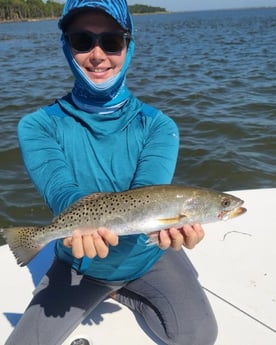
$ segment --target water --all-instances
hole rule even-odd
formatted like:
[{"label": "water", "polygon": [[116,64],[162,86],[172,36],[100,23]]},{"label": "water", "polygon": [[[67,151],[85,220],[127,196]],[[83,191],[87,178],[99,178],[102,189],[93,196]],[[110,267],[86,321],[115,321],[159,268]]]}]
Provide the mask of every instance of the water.
[{"label": "water", "polygon": [[[181,147],[174,182],[210,187],[225,190],[276,187],[276,52],[276,8],[247,10],[202,12],[139,16],[135,17],[137,47],[135,57],[128,74],[128,87],[141,99],[161,109],[177,122],[181,135]],[[0,159],[1,163],[0,178],[0,227],[16,224],[43,223],[52,217],[29,180],[22,165],[16,137],[16,124],[23,115],[51,102],[69,91],[73,80],[60,48],[57,21],[42,21],[40,22],[8,23],[0,25],[0,56],[1,78],[0,109]]]}]

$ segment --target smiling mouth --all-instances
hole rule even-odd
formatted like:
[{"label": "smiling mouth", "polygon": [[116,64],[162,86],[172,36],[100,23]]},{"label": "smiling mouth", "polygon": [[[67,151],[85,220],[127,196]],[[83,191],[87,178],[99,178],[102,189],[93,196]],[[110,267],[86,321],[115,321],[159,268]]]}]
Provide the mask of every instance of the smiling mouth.
[{"label": "smiling mouth", "polygon": [[112,68],[88,68],[88,71],[94,73],[103,73],[108,71]]}]

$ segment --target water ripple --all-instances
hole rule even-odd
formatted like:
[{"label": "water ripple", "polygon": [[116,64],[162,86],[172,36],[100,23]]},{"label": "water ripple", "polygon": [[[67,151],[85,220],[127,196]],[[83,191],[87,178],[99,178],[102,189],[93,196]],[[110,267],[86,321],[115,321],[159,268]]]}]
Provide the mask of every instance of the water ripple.
[{"label": "water ripple", "polygon": [[[276,187],[276,170],[275,166],[276,148],[276,102],[275,98],[276,80],[276,9],[255,10],[199,12],[178,14],[138,16],[134,18],[136,30],[136,53],[128,74],[128,83],[130,90],[143,100],[162,110],[174,119],[179,126],[181,138],[180,154],[174,182],[213,187],[223,190],[271,187]],[[32,222],[42,223],[50,218],[50,214],[29,180],[21,161],[16,136],[16,125],[23,115],[53,101],[70,90],[73,80],[60,48],[57,21],[42,22],[5,24],[0,25],[1,48],[0,52],[1,80],[0,108],[1,122],[0,159],[1,163],[0,180],[1,185],[0,202],[0,226]]]}]

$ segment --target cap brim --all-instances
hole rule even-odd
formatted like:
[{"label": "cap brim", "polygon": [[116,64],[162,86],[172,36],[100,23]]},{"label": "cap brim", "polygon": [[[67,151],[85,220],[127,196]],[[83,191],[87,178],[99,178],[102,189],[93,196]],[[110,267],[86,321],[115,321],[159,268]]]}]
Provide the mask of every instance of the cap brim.
[{"label": "cap brim", "polygon": [[65,16],[60,19],[58,25],[59,27],[63,32],[66,31],[66,30],[68,26],[76,16],[82,13],[85,13],[89,11],[104,11],[103,9],[99,8],[94,8],[86,6],[83,7],[75,8],[69,11]]}]

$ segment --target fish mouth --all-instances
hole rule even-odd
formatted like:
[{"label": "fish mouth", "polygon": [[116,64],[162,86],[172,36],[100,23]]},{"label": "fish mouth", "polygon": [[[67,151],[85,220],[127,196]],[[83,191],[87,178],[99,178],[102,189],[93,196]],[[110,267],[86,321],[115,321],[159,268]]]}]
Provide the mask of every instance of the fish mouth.
[{"label": "fish mouth", "polygon": [[247,209],[243,207],[238,207],[234,209],[229,211],[222,211],[218,216],[218,218],[222,220],[226,220],[231,219],[243,214],[247,211]]},{"label": "fish mouth", "polygon": [[243,207],[239,207],[235,209],[230,212],[230,214],[229,219],[230,219],[243,214],[247,211],[247,209]]}]

